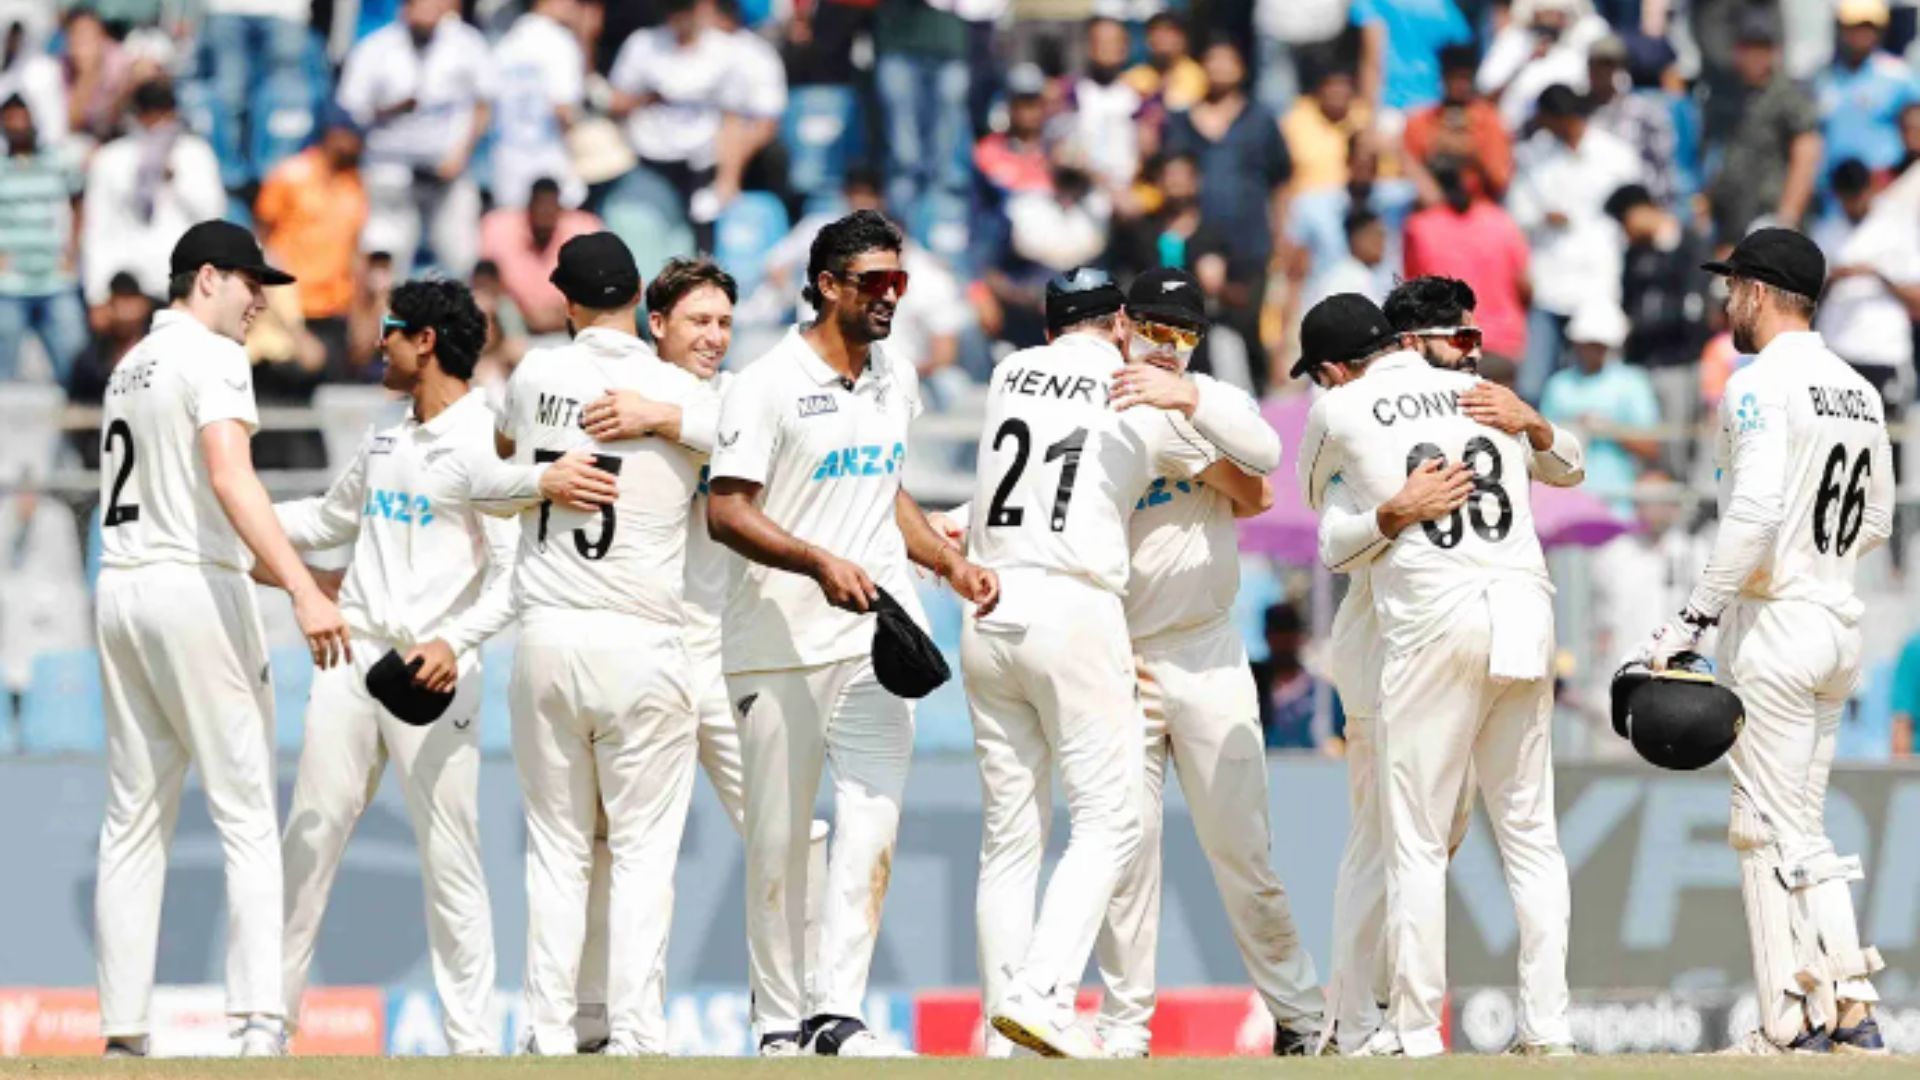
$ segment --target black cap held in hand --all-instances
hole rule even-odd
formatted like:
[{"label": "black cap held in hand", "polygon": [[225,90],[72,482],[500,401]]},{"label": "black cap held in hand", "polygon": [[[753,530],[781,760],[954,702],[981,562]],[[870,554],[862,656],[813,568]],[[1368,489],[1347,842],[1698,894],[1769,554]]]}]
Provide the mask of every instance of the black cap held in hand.
[{"label": "black cap held in hand", "polygon": [[174,246],[170,259],[170,271],[173,275],[196,273],[202,266],[211,265],[220,270],[247,273],[264,286],[280,286],[295,283],[295,277],[268,265],[260,246],[250,231],[239,225],[221,220],[207,220],[191,226]]},{"label": "black cap held in hand", "polygon": [[898,602],[883,588],[876,586],[878,597],[871,607],[879,620],[874,636],[872,658],[876,678],[889,692],[906,699],[921,699],[949,680],[952,672],[938,648]]},{"label": "black cap held in hand", "polygon": [[1824,287],[1826,275],[1825,258],[1816,244],[1800,233],[1790,229],[1770,227],[1757,230],[1742,239],[1726,260],[1704,263],[1702,268],[1711,273],[1754,280],[1812,299],[1818,299]]},{"label": "black cap held in hand", "polygon": [[1298,378],[1322,364],[1352,361],[1375,353],[1395,336],[1390,323],[1379,306],[1365,296],[1354,293],[1340,293],[1326,298],[1309,310],[1303,319],[1301,331],[1301,354],[1291,370],[1292,377]]},{"label": "black cap held in hand", "polygon": [[367,673],[365,683],[368,692],[390,713],[402,722],[415,726],[425,726],[438,719],[450,705],[454,697],[453,692],[436,692],[414,684],[413,677],[420,661],[408,665],[397,651],[389,650]]},{"label": "black cap held in hand", "polygon": [[597,311],[621,308],[632,302],[639,293],[641,281],[632,253],[615,234],[603,231],[576,236],[565,243],[560,250],[556,267],[549,280],[569,301]]},{"label": "black cap held in hand", "polygon": [[1130,318],[1195,330],[1205,330],[1208,324],[1204,299],[1196,279],[1184,270],[1173,268],[1154,268],[1141,273],[1132,282],[1127,292],[1126,309]]},{"label": "black cap held in hand", "polygon": [[1081,267],[1048,280],[1045,295],[1045,319],[1048,332],[1053,334],[1081,322],[1118,312],[1125,306],[1126,296],[1103,270]]}]

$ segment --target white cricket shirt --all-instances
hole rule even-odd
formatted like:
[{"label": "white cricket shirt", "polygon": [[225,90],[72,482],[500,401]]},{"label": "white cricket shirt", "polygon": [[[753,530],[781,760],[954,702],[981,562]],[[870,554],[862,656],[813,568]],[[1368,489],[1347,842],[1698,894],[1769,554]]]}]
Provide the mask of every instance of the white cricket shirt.
[{"label": "white cricket shirt", "polygon": [[[451,13],[438,22],[424,49],[417,49],[406,26],[398,20],[368,35],[350,50],[336,92],[337,101],[367,130],[366,153],[368,166],[395,165],[434,168],[468,137],[476,105],[492,96],[491,51],[483,34]],[[374,125],[376,112],[411,98],[417,103],[413,110]]]},{"label": "white cricket shirt", "polygon": [[[1163,474],[1155,476],[1136,504],[1130,524],[1131,574],[1125,605],[1130,634],[1136,643],[1161,634],[1192,630],[1229,614],[1239,588],[1238,536],[1231,499],[1189,478]],[[1235,396],[1234,406],[1259,411],[1251,398],[1239,389],[1196,373],[1189,378],[1211,382],[1208,392]]]},{"label": "white cricket shirt", "polygon": [[212,332],[184,311],[168,309],[154,315],[151,332],[115,367],[103,401],[101,479],[102,566],[111,570],[160,563],[208,564],[246,573],[254,561],[216,497],[198,441],[200,428],[222,420],[240,420],[251,434],[258,426],[249,359],[241,345]]},{"label": "white cricket shirt", "polygon": [[1550,585],[1530,509],[1531,449],[1522,439],[1476,423],[1459,410],[1458,395],[1478,381],[1473,375],[1429,366],[1419,355],[1405,350],[1374,361],[1364,377],[1329,391],[1311,409],[1298,464],[1301,487],[1313,509],[1322,509],[1334,478],[1351,487],[1355,507],[1375,507],[1398,492],[1413,469],[1432,456],[1469,464],[1476,482],[1467,504],[1450,517],[1405,529],[1373,565],[1371,585],[1388,653],[1418,648],[1444,632],[1457,609],[1484,596],[1495,581],[1519,579],[1537,584],[1543,596],[1550,596]]},{"label": "white cricket shirt", "polygon": [[[690,511],[684,578],[684,601],[691,639],[713,641],[720,638],[725,605],[734,581],[743,571],[744,560],[736,553],[712,538],[707,523],[707,507],[710,484],[711,464],[703,455],[698,485]],[[715,394],[723,397],[734,380],[733,372],[721,371],[708,384]],[[689,440],[689,418],[683,413],[682,441]]]},{"label": "white cricket shirt", "polygon": [[563,204],[576,207],[584,196],[584,187],[576,177],[557,110],[563,106],[578,108],[584,99],[586,61],[577,37],[564,26],[542,14],[529,13],[520,17],[493,48],[491,81],[494,91],[492,166],[493,175],[491,187],[497,206],[524,207],[533,182],[546,176],[561,184]]},{"label": "white cricket shirt", "polygon": [[545,504],[521,517],[521,539],[515,563],[515,607],[523,616],[535,610],[587,610],[621,612],[672,626],[682,625],[684,559],[689,513],[698,483],[697,455],[679,444],[651,437],[597,444],[580,426],[583,408],[610,390],[633,390],[650,399],[687,408],[711,394],[695,376],[661,361],[640,337],[592,327],[564,346],[530,352],[517,366],[509,382],[499,431],[514,441],[516,462],[549,461],[583,446],[611,459],[604,467],[617,470],[620,493],[616,504],[590,513]]},{"label": "white cricket shirt", "polygon": [[626,119],[626,134],[635,152],[644,159],[666,162],[683,162],[696,169],[714,164],[714,146],[726,102],[733,91],[728,88],[740,50],[730,34],[704,28],[684,48],[665,25],[635,31],[620,48],[608,77],[614,89],[636,96],[656,95],[658,100],[635,109]]},{"label": "white cricket shirt", "polygon": [[[880,343],[872,346],[866,368],[851,386],[816,353],[796,326],[767,354],[736,375],[724,398],[711,476],[760,483],[759,507],[775,524],[796,538],[855,563],[899,601],[919,625],[927,624],[911,581],[905,544],[894,516],[906,461],[908,427],[922,408],[913,366],[892,358]],[[729,595],[723,618],[725,671],[730,674],[814,666],[869,654],[876,619],[831,607],[813,579],[745,560]]]},{"label": "white cricket shirt", "polygon": [[508,518],[538,503],[539,469],[510,466],[498,460],[493,443],[494,416],[481,390],[473,390],[424,424],[414,418],[410,402],[398,405],[374,424],[347,467],[323,496],[277,504],[275,510],[290,540],[303,551],[354,544],[339,600],[343,617],[355,633],[388,641],[401,648],[441,638],[464,660],[477,656],[477,647],[512,620],[511,569],[519,531]]},{"label": "white cricket shirt", "polygon": [[1768,552],[1739,589],[1739,596],[1755,600],[1799,600],[1823,605],[1850,622],[1864,610],[1855,590],[1855,569],[1861,550],[1861,533],[1869,521],[1890,522],[1895,492],[1892,453],[1879,394],[1856,371],[1827,348],[1819,333],[1782,333],[1729,380],[1722,402],[1715,449],[1721,519],[1725,523],[1743,501],[1781,522]]},{"label": "white cricket shirt", "polygon": [[1081,576],[1117,595],[1126,593],[1130,569],[1129,523],[1156,476],[1187,482],[1215,461],[1218,452],[1176,414],[1144,407],[1117,412],[1109,407],[1111,380],[1125,363],[1117,347],[1088,335],[1070,333],[1048,345],[1015,353],[996,365],[990,382],[980,452],[980,473],[971,506],[968,549],[975,563],[998,571],[1027,568]]}]

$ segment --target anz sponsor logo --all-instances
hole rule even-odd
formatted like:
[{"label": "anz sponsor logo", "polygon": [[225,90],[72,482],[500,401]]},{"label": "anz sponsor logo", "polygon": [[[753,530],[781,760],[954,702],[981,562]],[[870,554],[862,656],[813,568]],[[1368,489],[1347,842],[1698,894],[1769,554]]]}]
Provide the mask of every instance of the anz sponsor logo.
[{"label": "anz sponsor logo", "polygon": [[427,496],[380,489],[370,489],[363,510],[363,517],[383,519],[400,523],[424,526],[430,523],[434,518],[431,502]]},{"label": "anz sponsor logo", "polygon": [[1165,476],[1155,478],[1143,496],[1136,504],[1136,512],[1173,502],[1177,494],[1191,494],[1195,488],[1190,480],[1171,480]]},{"label": "anz sponsor logo", "polygon": [[815,482],[850,477],[870,477],[892,475],[904,467],[905,449],[903,442],[895,442],[889,447],[873,444],[845,448],[828,452],[824,459],[814,471],[811,478]]}]

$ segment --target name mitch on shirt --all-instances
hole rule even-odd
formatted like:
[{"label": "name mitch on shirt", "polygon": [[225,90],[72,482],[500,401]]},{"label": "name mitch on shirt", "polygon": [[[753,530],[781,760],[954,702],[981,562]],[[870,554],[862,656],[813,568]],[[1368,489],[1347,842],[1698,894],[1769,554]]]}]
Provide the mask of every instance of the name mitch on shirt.
[{"label": "name mitch on shirt", "polygon": [[1863,391],[1855,388],[1843,388],[1816,386],[1808,387],[1814,414],[1819,417],[1844,419],[1867,423],[1880,423],[1880,417]]},{"label": "name mitch on shirt", "polygon": [[539,425],[566,428],[581,427],[581,404],[576,400],[549,393],[540,393],[537,400],[535,422]]}]

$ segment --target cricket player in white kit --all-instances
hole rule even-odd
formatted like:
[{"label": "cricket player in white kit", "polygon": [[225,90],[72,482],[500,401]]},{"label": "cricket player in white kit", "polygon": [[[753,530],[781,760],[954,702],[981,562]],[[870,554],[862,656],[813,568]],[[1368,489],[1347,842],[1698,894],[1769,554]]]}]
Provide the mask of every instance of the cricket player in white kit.
[{"label": "cricket player in white kit", "polygon": [[1808,329],[1825,281],[1825,262],[1818,248],[1797,232],[1769,227],[1747,236],[1725,261],[1705,268],[1729,278],[1728,316],[1736,349],[1755,358],[1730,378],[1722,403],[1715,457],[1720,471],[1720,527],[1709,561],[1683,610],[1634,655],[1659,670],[1676,653],[1695,649],[1707,627],[1719,624],[1718,678],[1740,696],[1747,719],[1730,755],[1733,777],[1729,839],[1738,856],[1759,1001],[1760,1029],[1734,1048],[1737,1053],[1887,1052],[1872,1009],[1879,996],[1869,977],[1883,966],[1876,948],[1861,946],[1849,887],[1864,876],[1859,856],[1838,856],[1824,828],[1824,801],[1842,711],[1860,681],[1862,608],[1854,583],[1858,559],[1891,536],[1895,481],[1883,403],[1868,383]]},{"label": "cricket player in white kit", "polygon": [[1285,889],[1271,867],[1266,756],[1254,682],[1242,639],[1230,616],[1240,579],[1236,517],[1260,513],[1272,504],[1272,489],[1262,478],[1280,465],[1281,442],[1250,396],[1185,368],[1208,323],[1200,286],[1184,271],[1155,269],[1139,275],[1129,286],[1126,312],[1132,325],[1128,367],[1113,380],[1115,409],[1144,405],[1179,412],[1219,454],[1222,471],[1235,468],[1246,482],[1229,487],[1158,475],[1135,506],[1129,526],[1130,570],[1124,604],[1144,715],[1145,792],[1141,851],[1121,876],[1097,947],[1106,988],[1098,1027],[1108,1057],[1146,1056],[1156,988],[1155,972],[1162,889],[1162,833],[1164,790],[1169,759],[1176,768],[1202,849],[1207,854],[1239,952],[1276,1025],[1275,1054],[1303,1054],[1321,1022],[1324,1002],[1314,964],[1299,935]]},{"label": "cricket player in white kit", "polygon": [[108,1056],[143,1056],[148,1050],[151,999],[167,858],[187,766],[197,762],[224,853],[227,887],[226,1013],[242,1022],[240,1049],[245,1056],[275,1056],[282,1051],[284,1003],[280,976],[282,888],[275,796],[273,701],[266,648],[249,571],[286,588],[318,668],[350,658],[346,624],[287,542],[251,464],[249,440],[258,423],[248,359],[240,343],[265,304],[262,286],[290,284],[292,278],[266,265],[257,242],[240,226],[212,220],[190,227],[171,252],[170,308],[156,315],[151,333],[116,366],[104,403],[101,480],[102,566],[97,595],[97,626],[107,733],[108,796],[100,837],[95,926],[102,1031]]},{"label": "cricket player in white kit", "polygon": [[[1080,979],[1122,875],[1138,854],[1142,837],[1144,721],[1123,600],[1130,574],[1129,522],[1156,477],[1221,486],[1231,498],[1257,502],[1262,482],[1239,471],[1179,415],[1159,408],[1119,409],[1110,404],[1132,332],[1120,290],[1101,272],[1083,269],[1049,283],[1046,314],[1051,344],[1013,354],[997,365],[991,381],[967,549],[1001,577],[1003,593],[998,609],[965,623],[962,656],[982,783],[984,819],[977,910],[981,976],[988,1017],[996,1033],[1044,1056],[1097,1057],[1093,1041],[1075,1022],[1073,1004]],[[1052,810],[1052,772],[1057,765],[1066,796],[1071,834],[1035,915],[1034,905]]]},{"label": "cricket player in white kit", "polygon": [[[746,558],[723,614],[723,660],[740,733],[745,770],[747,924],[755,1025],[765,1056],[803,1052],[871,1057],[893,1052],[864,1027],[862,1011],[913,744],[911,706],[879,685],[870,658],[876,620],[865,616],[882,586],[924,627],[908,567],[908,559],[942,575],[961,596],[991,609],[998,583],[936,535],[902,485],[909,422],[921,410],[916,372],[880,348],[908,282],[899,262],[903,235],[880,214],[861,210],[824,227],[809,252],[807,298],[821,315],[739,374],[725,396],[712,464],[708,517],[712,536]],[[824,759],[832,763],[835,816],[816,966],[808,968],[804,916],[809,879],[810,821]]]},{"label": "cricket player in white kit", "polygon": [[[486,335],[486,323],[465,286],[437,280],[404,283],[393,290],[382,329],[386,387],[411,397],[375,424],[350,464],[324,495],[275,507],[294,547],[308,551],[354,544],[341,596],[356,656],[314,678],[298,778],[283,844],[286,912],[284,986],[289,1022],[296,1022],[323,914],[346,843],[391,758],[401,779],[421,856],[431,957],[451,1050],[468,1055],[498,1049],[488,1015],[495,984],[494,945],[477,822],[479,646],[511,620],[511,567],[519,529],[505,518],[548,498],[590,511],[614,498],[614,481],[581,452],[553,465],[511,466],[498,460],[493,442],[494,415],[468,381]],[[415,683],[453,696],[443,716],[424,727],[405,722],[382,706],[367,689],[367,672],[391,650],[419,662]]]},{"label": "cricket player in white kit", "polygon": [[[649,400],[636,390],[617,390],[588,405],[583,414],[586,432],[602,443],[650,436],[681,438],[682,430],[705,434],[705,448],[695,448],[702,458],[701,481],[690,512],[685,569],[686,642],[699,721],[697,757],[731,823],[744,836],[745,790],[738,726],[733,717],[724,678],[721,622],[730,582],[744,570],[739,556],[709,536],[706,511],[711,433],[717,421],[718,401],[735,375],[719,369],[730,348],[736,285],[734,279],[708,258],[671,259],[645,288],[649,327],[660,359],[696,376],[716,392],[707,408],[714,416],[687,422],[680,406]],[[606,922],[610,863],[603,835],[596,838],[587,947],[582,962],[576,1030],[584,1049],[605,1042]],[[812,825],[807,919],[809,950],[816,934],[825,881],[827,822],[815,820]],[[650,981],[651,992],[664,993],[665,955]]]},{"label": "cricket player in white kit", "polygon": [[661,362],[637,335],[639,277],[630,252],[613,234],[595,232],[563,244],[553,282],[567,299],[574,343],[528,354],[509,381],[498,441],[518,461],[542,461],[578,447],[591,447],[619,483],[619,501],[590,515],[555,507],[524,515],[513,590],[522,627],[510,693],[516,763],[521,777],[528,825],[528,951],[525,984],[532,1052],[563,1055],[576,1053],[576,991],[585,938],[595,826],[603,812],[612,861],[607,948],[618,961],[608,970],[609,1055],[664,1054],[666,1021],[645,983],[664,953],[672,910],[672,879],[691,789],[697,727],[685,646],[683,591],[685,536],[699,469],[694,454],[665,437],[598,443],[581,426],[581,410],[611,389],[634,389],[697,414],[708,389],[687,372]]},{"label": "cricket player in white kit", "polygon": [[1389,948],[1394,970],[1387,1021],[1366,1050],[1425,1057],[1443,1052],[1439,1018],[1445,994],[1446,869],[1450,828],[1469,777],[1478,782],[1502,857],[1520,928],[1520,1004],[1516,1049],[1528,1053],[1571,1053],[1565,966],[1569,906],[1567,873],[1555,832],[1550,751],[1552,616],[1551,587],[1530,513],[1531,448],[1521,439],[1472,420],[1459,402],[1476,380],[1465,373],[1434,369],[1417,353],[1401,348],[1383,313],[1364,297],[1341,293],[1317,306],[1303,322],[1302,339],[1312,356],[1368,369],[1366,377],[1327,392],[1310,412],[1299,464],[1302,491],[1317,510],[1336,481],[1353,486],[1357,505],[1377,505],[1396,494],[1409,476],[1431,458],[1458,459],[1473,469],[1472,492],[1461,512],[1401,533],[1376,560],[1371,579],[1384,642],[1377,766],[1386,821]]},{"label": "cricket player in white kit", "polygon": [[[1371,584],[1370,562],[1404,529],[1444,518],[1460,509],[1473,489],[1470,469],[1434,459],[1413,472],[1399,492],[1379,506],[1359,506],[1350,485],[1331,484],[1319,529],[1320,555],[1327,568],[1348,575],[1348,589],[1332,625],[1330,670],[1346,715],[1345,740],[1350,799],[1350,825],[1335,887],[1333,963],[1325,1037],[1347,1053],[1355,1053],[1381,1024],[1381,1007],[1390,994],[1386,922],[1385,855],[1377,780],[1376,730],[1381,669],[1385,659]],[[1403,343],[1438,368],[1475,372],[1481,353],[1480,332],[1474,321],[1476,298],[1465,282],[1431,275],[1402,283],[1389,293],[1383,312]],[[1577,439],[1557,431],[1507,388],[1483,380],[1461,395],[1461,408],[1471,418],[1514,435],[1525,435],[1531,447],[1533,474],[1555,486],[1576,486],[1584,477],[1583,452]],[[1303,356],[1293,369],[1324,389],[1347,383],[1365,372],[1354,365]],[[1448,837],[1448,852],[1456,851],[1468,828],[1472,803],[1470,787],[1462,793]]]}]

